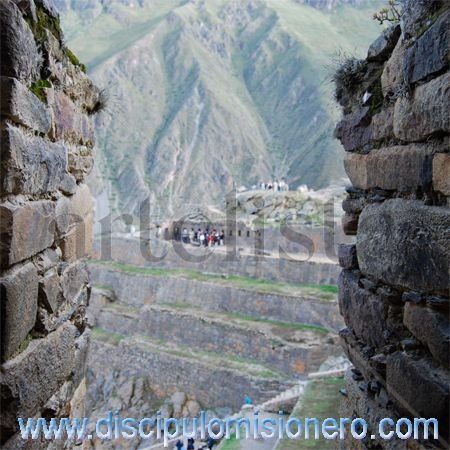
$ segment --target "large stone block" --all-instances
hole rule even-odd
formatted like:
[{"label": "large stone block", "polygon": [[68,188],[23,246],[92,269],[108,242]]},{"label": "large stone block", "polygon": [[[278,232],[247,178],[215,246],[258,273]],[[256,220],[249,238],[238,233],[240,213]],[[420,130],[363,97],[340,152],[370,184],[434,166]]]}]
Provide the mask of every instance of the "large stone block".
[{"label": "large stone block", "polygon": [[335,132],[335,137],[339,139],[346,151],[354,151],[364,149],[365,146],[369,144],[372,137],[372,130],[370,126],[371,122],[370,109],[369,107],[364,107],[359,109],[355,112],[344,117],[342,121],[337,126]]},{"label": "large stone block", "polygon": [[79,222],[82,222],[85,217],[92,212],[92,197],[89,189],[87,185],[80,185],[73,196],[69,197],[65,196],[61,197],[57,202],[56,207],[56,222],[57,232],[61,235],[67,233],[72,226]]},{"label": "large stone block", "polygon": [[55,268],[61,262],[59,249],[55,250],[51,248],[45,250],[35,257],[33,262],[38,270],[39,275],[43,275],[51,269]]},{"label": "large stone block", "polygon": [[447,196],[450,196],[450,154],[439,153],[434,156],[433,161],[433,189],[442,193]]},{"label": "large stone block", "polygon": [[67,162],[67,149],[63,143],[54,143],[40,137],[25,133],[23,130],[8,125],[2,135],[2,149],[4,153],[2,157],[4,166],[1,174],[2,178],[2,189],[4,193],[23,194],[41,194],[56,191],[62,183],[66,174]]},{"label": "large stone block", "polygon": [[448,294],[448,285],[450,238],[448,231],[450,224],[450,210],[445,208],[426,206],[419,201],[398,199],[386,200],[382,205],[369,205],[362,211],[359,222],[357,241],[357,254],[360,269],[362,273],[396,287],[422,292]]},{"label": "large stone block", "polygon": [[74,301],[79,295],[81,290],[88,285],[89,281],[89,274],[87,268],[86,263],[82,262],[76,262],[65,267],[61,275],[61,284],[63,295],[66,301],[70,303]]},{"label": "large stone block", "polygon": [[394,107],[383,108],[383,110],[372,117],[372,139],[375,141],[386,141],[394,138]]},{"label": "large stone block", "polygon": [[22,204],[15,204],[7,202],[0,205],[0,234],[1,238],[0,249],[0,262],[2,267],[15,264],[28,258],[51,246],[54,241],[55,228],[54,213],[54,203],[50,201],[36,201]]},{"label": "large stone block", "polygon": [[359,218],[359,214],[347,213],[341,218],[342,228],[344,232],[347,236],[354,236],[357,234],[358,228]]},{"label": "large stone block", "polygon": [[400,25],[394,25],[384,30],[382,34],[373,42],[369,48],[368,52],[367,61],[377,61],[382,62],[387,60],[392,52],[399,39],[401,34],[401,30]]},{"label": "large stone block", "polygon": [[442,8],[446,4],[447,0],[403,0],[402,4],[404,12],[402,16],[402,30],[405,37],[409,40],[418,36],[423,33],[424,27],[429,27],[431,21]]},{"label": "large stone block", "polygon": [[93,167],[94,161],[92,154],[92,150],[86,147],[73,147],[69,149],[68,160],[68,170],[74,177],[78,181],[83,181],[90,173]]},{"label": "large stone block", "polygon": [[350,270],[358,268],[358,264],[356,252],[356,246],[353,244],[340,244],[338,248],[338,258],[340,266],[344,269]]},{"label": "large stone block", "polygon": [[404,324],[419,341],[426,345],[435,359],[441,364],[448,369],[450,365],[450,322],[448,313],[437,311],[433,309],[421,306],[409,302],[405,304],[404,317]]},{"label": "large stone block", "polygon": [[0,303],[2,313],[0,317],[1,323],[1,339],[0,343],[1,351],[1,361],[4,361],[12,357],[26,338],[30,330],[33,328],[36,321],[38,290],[38,278],[37,271],[33,264],[29,263],[24,266],[15,269],[13,273],[1,279],[0,280]]},{"label": "large stone block", "polygon": [[51,91],[48,97],[49,103],[52,107],[54,112],[54,134],[56,139],[61,139],[74,144],[80,144],[92,147],[95,142],[94,130],[89,117],[76,105],[72,101],[65,93],[58,91]]},{"label": "large stone block", "polygon": [[386,385],[388,393],[401,412],[413,417],[436,418],[439,422],[439,432],[444,435],[448,433],[449,421],[449,372],[434,366],[430,360],[413,358],[405,353],[398,352],[388,356],[386,368]]},{"label": "large stone block", "polygon": [[381,78],[382,90],[384,97],[390,97],[395,96],[399,94],[405,85],[403,69],[403,61],[407,48],[402,38],[397,44],[390,58],[385,65]]},{"label": "large stone block", "polygon": [[440,73],[448,67],[450,54],[449,29],[450,24],[449,19],[450,15],[448,11],[435,22],[432,27],[423,34],[406,52],[403,66],[405,82],[409,84],[413,84],[432,76]]},{"label": "large stone block", "polygon": [[426,144],[412,144],[412,145],[392,147],[372,150],[369,154],[365,155],[350,153],[346,154],[344,162],[345,169],[354,187],[367,190],[368,189],[379,188],[387,190],[393,190],[414,192],[418,188],[431,185],[432,163],[432,159],[435,148]]},{"label": "large stone block", "polygon": [[48,55],[48,65],[53,77],[63,86],[65,92],[74,102],[78,106],[87,111],[93,111],[99,100],[100,91],[92,82],[88,76],[81,70],[79,66],[75,66],[69,59],[63,50],[59,41],[49,32],[47,32],[47,40],[44,44]]},{"label": "large stone block", "polygon": [[47,309],[43,307],[38,308],[36,328],[39,333],[46,335],[54,331],[64,323],[64,322],[69,321],[81,332],[85,329],[87,323],[85,319],[85,312],[89,302],[89,289],[86,287],[79,291],[77,296],[69,300],[62,297],[56,313],[51,312]]},{"label": "large stone block", "polygon": [[339,279],[339,303],[340,311],[343,316],[346,323],[353,331],[358,338],[363,340],[367,344],[372,347],[383,347],[386,343],[386,338],[385,333],[387,329],[386,321],[388,316],[388,305],[385,305],[381,298],[375,294],[370,292],[359,285],[359,277],[352,272],[348,271],[343,271]]},{"label": "large stone block", "polygon": [[39,77],[42,58],[37,48],[33,34],[27,23],[23,18],[21,12],[16,4],[10,0],[4,0],[0,2],[0,53],[1,57],[0,76],[12,77],[16,78],[27,83],[37,80]]},{"label": "large stone block", "polygon": [[447,73],[423,85],[417,87],[414,92],[412,98],[402,97],[398,99],[395,105],[394,120],[394,132],[396,137],[404,141],[411,142],[424,141],[429,137],[435,135],[442,135],[450,133],[450,123],[448,115],[448,106],[450,102],[450,73]]},{"label": "large stone block", "polygon": [[353,198],[349,196],[343,201],[342,205],[343,209],[346,213],[353,214],[359,214],[365,206],[366,204],[366,198],[363,196]]},{"label": "large stone block", "polygon": [[60,245],[62,252],[64,261],[73,262],[78,259],[84,258],[92,255],[93,241],[93,215],[89,214],[83,218],[83,220],[76,223],[60,241]]},{"label": "large stone block", "polygon": [[45,134],[49,132],[51,125],[51,116],[48,107],[34,94],[24,85],[14,78],[0,77],[1,103],[1,115],[14,122],[20,124],[33,130]]},{"label": "large stone block", "polygon": [[39,282],[39,301],[46,310],[50,313],[56,313],[56,312],[61,301],[61,291],[59,275],[55,269],[50,269]]},{"label": "large stone block", "polygon": [[75,367],[75,339],[77,335],[77,329],[71,324],[67,322],[43,339],[32,340],[27,349],[15,358],[3,364],[0,376],[0,386],[2,390],[2,414],[0,420],[0,428],[5,434],[17,431],[17,417],[33,417],[40,412],[44,405],[68,378]]}]

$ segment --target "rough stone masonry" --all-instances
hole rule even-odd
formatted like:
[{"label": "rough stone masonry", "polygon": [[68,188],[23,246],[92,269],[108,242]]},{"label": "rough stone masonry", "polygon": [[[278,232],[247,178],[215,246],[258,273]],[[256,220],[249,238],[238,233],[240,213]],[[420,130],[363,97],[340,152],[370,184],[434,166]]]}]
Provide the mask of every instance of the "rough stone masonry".
[{"label": "rough stone masonry", "polygon": [[88,273],[83,260],[91,251],[92,206],[90,191],[83,182],[93,163],[94,135],[91,118],[100,107],[101,94],[84,73],[85,68],[64,44],[58,15],[52,0],[0,0],[1,86],[0,253],[1,360],[0,385],[1,392],[0,441],[2,448],[48,448],[44,442],[25,443],[19,439],[17,417],[42,417],[83,416],[84,369],[88,338],[84,316],[90,293]]},{"label": "rough stone masonry", "polygon": [[[449,448],[449,352],[450,336],[449,313],[450,186],[449,121],[448,108],[450,96],[449,49],[449,2],[436,0],[405,0],[401,24],[390,27],[372,44],[364,61],[347,61],[336,74],[337,96],[344,110],[344,119],[337,125],[336,134],[346,149],[345,167],[353,186],[347,189],[348,197],[343,203],[346,214],[343,223],[347,234],[356,236],[356,245],[341,245],[339,258],[343,270],[340,277],[340,310],[348,327],[341,332],[343,344],[356,369],[347,373],[347,397],[345,401],[345,417],[363,417],[369,419],[371,428],[368,441],[345,443],[343,448],[383,448],[395,449],[418,448]],[[440,426],[440,441],[432,444],[396,440],[387,442],[369,437],[377,431],[377,421],[384,417],[406,417],[438,418]]]}]

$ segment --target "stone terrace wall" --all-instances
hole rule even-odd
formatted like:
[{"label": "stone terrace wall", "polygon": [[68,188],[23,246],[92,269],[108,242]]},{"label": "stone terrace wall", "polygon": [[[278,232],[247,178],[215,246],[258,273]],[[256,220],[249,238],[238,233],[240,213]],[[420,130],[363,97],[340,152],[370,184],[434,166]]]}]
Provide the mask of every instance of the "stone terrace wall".
[{"label": "stone terrace wall", "polygon": [[124,336],[142,335],[151,339],[174,343],[186,347],[190,347],[232,356],[236,356],[251,361],[258,361],[268,367],[272,368],[289,377],[300,377],[319,370],[321,364],[330,356],[336,355],[339,349],[337,336],[335,343],[334,334],[322,334],[316,333],[310,337],[304,333],[302,337],[305,344],[301,345],[293,344],[264,329],[236,323],[225,318],[207,316],[198,311],[189,311],[157,307],[148,305],[139,310],[132,311],[128,306],[124,309],[104,308],[97,316],[97,325],[104,330],[118,333]]},{"label": "stone terrace wall", "polygon": [[[344,203],[344,228],[349,235],[356,235],[356,245],[340,247],[340,262],[344,270],[340,277],[340,309],[348,327],[341,333],[344,346],[356,369],[347,378],[346,414],[369,418],[374,432],[376,420],[389,416],[439,418],[442,447],[448,449],[449,427],[449,329],[450,161],[448,138],[450,127],[448,109],[450,97],[449,50],[449,2],[407,0],[401,25],[389,28],[371,45],[366,61],[346,63],[337,73],[337,96],[343,107],[345,116],[335,131],[346,150],[345,168],[353,184]],[[376,442],[378,448],[412,448],[410,442],[398,441]],[[374,448],[375,441],[352,444],[352,448]]]},{"label": "stone terrace wall", "polygon": [[[232,408],[235,412],[242,407],[242,398],[248,395],[257,402],[263,402],[292,387],[294,383],[286,380],[255,376],[250,373],[231,369],[224,367],[214,367],[213,371],[210,363],[198,361],[193,358],[179,356],[149,348],[141,341],[123,339],[118,345],[113,345],[93,339],[91,345],[92,349],[89,353],[89,367],[94,373],[101,374],[103,378],[108,378],[111,372],[129,378],[149,377],[152,382],[153,395],[160,400],[166,399],[176,392],[184,392],[191,398],[195,398],[201,405],[208,406],[212,405],[216,408]],[[149,410],[142,413],[149,414]]]},{"label": "stone terrace wall", "polygon": [[264,293],[222,285],[213,282],[192,280],[176,277],[166,277],[136,274],[131,274],[103,266],[97,266],[90,263],[89,268],[93,285],[112,289],[117,299],[125,304],[139,308],[145,305],[155,304],[160,305],[180,304],[195,306],[210,312],[228,312],[273,320],[295,323],[312,324],[338,330],[342,325],[342,319],[339,315],[335,300],[323,300],[306,296],[304,298],[272,293]]},{"label": "stone terrace wall", "polygon": [[94,241],[94,257],[100,260],[113,261],[129,264],[149,267],[186,268],[202,271],[225,274],[233,274],[277,281],[300,283],[325,284],[336,285],[340,271],[339,265],[327,259],[315,260],[297,260],[293,258],[278,258],[266,256],[259,256],[239,253],[229,256],[225,253],[213,251],[209,254],[199,253],[197,249],[189,246],[185,249],[180,242],[157,242],[149,248],[146,241],[135,238],[113,237],[105,237]]},{"label": "stone terrace wall", "polygon": [[[1,126],[0,217],[1,359],[0,386],[1,390],[0,443],[3,448],[22,448],[26,445],[17,438],[17,417],[53,417],[83,414],[84,369],[88,340],[84,315],[90,292],[88,273],[82,258],[91,252],[91,195],[83,181],[90,170],[93,160],[94,134],[90,117],[100,106],[99,93],[84,73],[84,68],[64,45],[57,12],[51,0],[0,0],[1,80]],[[47,448],[46,444],[33,442],[31,448]]]}]

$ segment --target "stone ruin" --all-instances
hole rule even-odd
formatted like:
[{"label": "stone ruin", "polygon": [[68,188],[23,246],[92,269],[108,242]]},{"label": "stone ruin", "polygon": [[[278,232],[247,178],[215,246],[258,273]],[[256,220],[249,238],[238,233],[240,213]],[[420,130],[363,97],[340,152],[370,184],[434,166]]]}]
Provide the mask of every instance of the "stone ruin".
[{"label": "stone ruin", "polygon": [[0,216],[1,358],[0,384],[1,394],[0,445],[4,448],[42,448],[38,442],[24,443],[17,436],[17,418],[40,417],[83,416],[85,382],[84,371],[89,335],[86,329],[85,311],[90,295],[88,273],[83,258],[91,253],[92,207],[90,191],[83,183],[93,164],[94,135],[91,118],[101,106],[101,94],[84,72],[85,68],[65,46],[57,12],[51,0],[0,0],[1,84],[1,182]]},{"label": "stone ruin", "polygon": [[[344,404],[345,417],[367,417],[374,432],[378,420],[385,417],[433,417],[439,420],[442,448],[449,448],[449,330],[450,162],[448,134],[450,130],[448,110],[450,98],[449,47],[449,3],[445,1],[425,1],[409,0],[404,2],[404,13],[401,23],[388,29],[372,44],[364,61],[347,61],[338,72],[336,95],[344,110],[344,118],[337,126],[336,133],[346,150],[345,167],[352,184],[343,205],[346,212],[343,222],[346,233],[356,236],[356,245],[341,245],[339,259],[343,269],[340,279],[340,309],[347,326],[341,333],[343,345],[356,369],[347,374],[347,397]],[[423,448],[409,441],[372,441],[354,447],[346,443],[343,448]]]}]

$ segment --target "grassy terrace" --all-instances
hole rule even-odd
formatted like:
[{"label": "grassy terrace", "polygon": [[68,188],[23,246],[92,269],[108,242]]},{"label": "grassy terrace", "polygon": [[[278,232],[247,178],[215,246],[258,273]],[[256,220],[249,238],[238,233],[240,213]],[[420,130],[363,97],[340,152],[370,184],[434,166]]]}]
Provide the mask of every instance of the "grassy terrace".
[{"label": "grassy terrace", "polygon": [[[311,418],[314,417],[322,420],[330,417],[339,418],[339,407],[341,399],[341,395],[339,391],[344,385],[344,379],[341,377],[319,380],[315,380],[308,383],[304,394],[294,409],[291,416],[302,420],[307,417]],[[336,449],[336,441],[330,440],[322,439],[316,440],[309,440],[307,441],[303,439],[295,440],[286,439],[278,443],[276,450],[301,450],[312,449],[317,450]]]},{"label": "grassy terrace", "polygon": [[329,285],[301,284],[287,283],[234,275],[225,275],[201,272],[190,269],[178,268],[154,268],[130,265],[117,262],[103,261],[96,260],[91,263],[129,274],[158,277],[177,277],[192,280],[209,282],[213,282],[222,285],[269,294],[277,294],[298,297],[306,297],[310,296],[322,300],[332,301],[336,299],[337,291],[337,287]]},{"label": "grassy terrace", "polygon": [[213,367],[220,367],[239,371],[256,377],[270,379],[286,379],[286,376],[263,365],[258,362],[234,356],[192,349],[191,347],[180,345],[176,345],[163,340],[159,340],[151,339],[146,336],[138,335],[131,338],[128,338],[118,333],[111,332],[99,327],[94,327],[92,331],[92,337],[96,340],[110,344],[117,345],[125,338],[134,345],[143,347],[153,352],[163,353],[195,361],[206,363]]},{"label": "grassy terrace", "polygon": [[[344,383],[343,378],[332,378],[312,381],[307,385],[305,393],[290,416],[300,419],[315,417],[322,420],[329,417],[339,418],[338,408],[339,410],[340,398],[339,389],[343,387]],[[296,440],[291,440],[287,439],[278,442],[274,450],[323,450],[336,448],[336,441],[323,439],[306,441],[302,439]],[[241,450],[243,442],[241,440],[237,440],[234,434],[231,439],[226,441],[220,446],[220,450]],[[311,431],[313,430],[311,425]]]},{"label": "grassy terrace", "polygon": [[92,338],[100,341],[115,345],[117,345],[126,337],[121,334],[105,330],[99,327],[94,327],[92,330]]},{"label": "grassy terrace", "polygon": [[[266,324],[275,327],[295,331],[310,331],[324,334],[335,333],[335,331],[319,325],[298,323],[292,323],[267,319],[235,313],[219,313],[221,312],[208,313],[204,311],[199,316],[199,310],[188,304],[179,302],[181,303],[163,303],[159,305],[169,310],[182,310],[192,314],[198,317],[207,316],[232,322],[247,324]],[[138,315],[140,310],[139,308],[119,303],[110,303],[103,308],[104,312],[109,310],[123,314],[130,315]]]},{"label": "grassy terrace", "polygon": [[[224,313],[214,312],[213,316],[216,318],[224,319],[235,323],[264,324],[275,327],[295,331],[310,331],[322,334],[327,334],[335,331],[319,325],[297,323],[293,323],[273,320],[235,313]],[[177,309],[184,310],[188,312],[197,312],[199,310],[193,309],[191,305],[184,303],[164,303],[160,305],[170,309]]]}]

